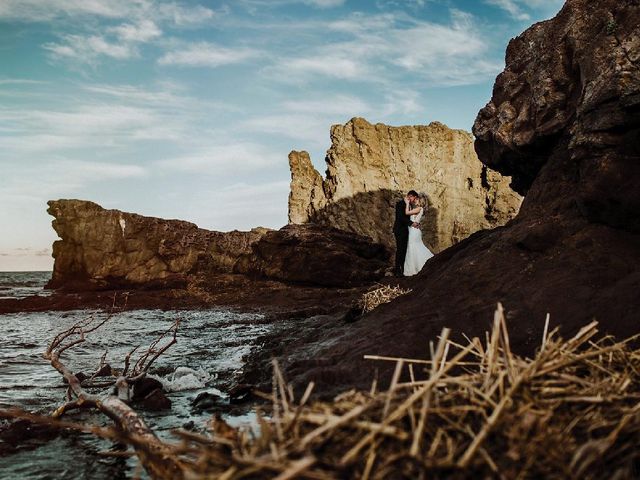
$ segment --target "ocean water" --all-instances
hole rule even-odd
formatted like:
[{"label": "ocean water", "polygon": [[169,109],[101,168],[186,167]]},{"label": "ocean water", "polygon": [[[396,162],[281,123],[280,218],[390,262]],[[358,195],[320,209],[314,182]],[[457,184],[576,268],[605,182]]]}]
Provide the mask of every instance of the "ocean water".
[{"label": "ocean water", "polygon": [[[74,371],[93,372],[106,351],[106,360],[113,368],[122,368],[123,357],[137,344],[143,350],[177,319],[181,320],[176,343],[155,362],[150,373],[162,382],[172,403],[171,411],[155,412],[142,412],[144,418],[162,438],[172,439],[171,430],[192,422],[198,427],[205,425],[212,412],[197,412],[192,406],[193,399],[201,392],[213,393],[225,399],[229,388],[242,372],[244,356],[257,346],[258,338],[269,331],[270,326],[261,315],[237,313],[221,309],[183,311],[137,310],[114,313],[106,324],[88,336],[87,340],[64,353],[62,359]],[[0,408],[19,407],[30,411],[47,414],[64,402],[66,389],[59,373],[41,356],[52,337],[78,321],[92,316],[98,321],[108,316],[108,311],[79,310],[67,312],[28,312],[0,315]],[[17,452],[0,457],[0,479],[107,478],[132,478],[136,471],[137,460],[98,456],[97,452],[110,449],[111,444],[83,434],[63,433],[51,439],[32,439],[28,444],[20,445]],[[48,272],[28,273],[0,273],[0,295],[7,297],[49,294],[42,289],[49,276]],[[252,428],[254,419],[250,409],[221,414],[228,423]],[[69,419],[106,425],[110,422],[99,414],[83,412],[69,415]]]}]

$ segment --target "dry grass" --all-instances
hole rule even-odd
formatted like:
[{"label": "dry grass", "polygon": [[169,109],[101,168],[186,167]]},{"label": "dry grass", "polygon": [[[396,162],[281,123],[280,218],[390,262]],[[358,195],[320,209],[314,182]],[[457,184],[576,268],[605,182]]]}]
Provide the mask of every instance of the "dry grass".
[{"label": "dry grass", "polygon": [[512,354],[502,307],[498,306],[492,328],[483,341],[475,337],[462,346],[450,340],[448,329],[444,329],[428,360],[370,357],[372,361],[394,362],[395,368],[389,389],[380,392],[373,383],[370,392],[347,391],[330,402],[308,402],[313,385],[297,400],[274,361],[273,392],[268,397],[272,405],[269,420],[259,415],[260,435],[235,429],[218,420],[211,421],[207,435],[179,431],[180,443],[167,446],[164,454],[178,460],[185,478],[250,479],[333,479],[532,478],[638,478],[640,461],[640,352],[633,348],[636,338],[616,343],[610,336],[596,340],[597,322],[590,323],[568,340],[559,339],[556,330],[548,332],[548,317],[538,352],[532,360]]},{"label": "dry grass", "polygon": [[512,354],[503,312],[499,305],[491,331],[482,342],[476,337],[463,346],[452,342],[445,328],[429,360],[368,357],[374,360],[395,362],[396,368],[388,391],[377,391],[374,383],[370,392],[348,391],[329,403],[315,402],[307,404],[312,384],[297,402],[275,363],[271,420],[261,419],[261,434],[256,438],[246,432],[234,430],[219,422],[212,424],[209,436],[182,433],[182,444],[173,453],[182,457],[187,478],[245,479],[250,478],[301,478],[318,479],[341,478],[385,479],[392,478],[635,478],[640,464],[640,351],[630,348],[631,339],[618,343],[609,337],[594,341],[597,323],[591,323],[566,342],[557,337],[557,331],[547,332],[548,318],[538,354],[531,360]]},{"label": "dry grass", "polygon": [[364,314],[371,311],[383,304],[388,303],[400,296],[410,293],[412,289],[403,289],[397,286],[382,285],[364,294],[359,301],[358,304]]}]

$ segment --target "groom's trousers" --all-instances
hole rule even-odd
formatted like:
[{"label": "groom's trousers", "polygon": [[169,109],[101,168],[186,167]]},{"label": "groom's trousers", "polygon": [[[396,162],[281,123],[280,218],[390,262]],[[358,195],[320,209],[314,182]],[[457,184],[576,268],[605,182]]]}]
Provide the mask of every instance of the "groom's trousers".
[{"label": "groom's trousers", "polygon": [[403,229],[394,230],[394,234],[396,242],[395,272],[398,276],[403,274],[404,266],[406,256],[408,241],[408,237],[409,233],[408,228],[401,228]]}]

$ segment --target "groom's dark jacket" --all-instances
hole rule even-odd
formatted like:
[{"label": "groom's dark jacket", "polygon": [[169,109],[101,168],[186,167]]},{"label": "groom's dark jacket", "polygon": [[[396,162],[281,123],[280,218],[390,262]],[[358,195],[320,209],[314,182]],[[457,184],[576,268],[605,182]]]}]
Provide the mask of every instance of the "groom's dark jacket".
[{"label": "groom's dark jacket", "polygon": [[395,219],[393,227],[393,231],[396,235],[400,234],[401,235],[405,233],[408,235],[407,227],[411,226],[413,222],[411,221],[410,216],[405,214],[405,209],[406,205],[403,199],[396,203],[395,212]]}]

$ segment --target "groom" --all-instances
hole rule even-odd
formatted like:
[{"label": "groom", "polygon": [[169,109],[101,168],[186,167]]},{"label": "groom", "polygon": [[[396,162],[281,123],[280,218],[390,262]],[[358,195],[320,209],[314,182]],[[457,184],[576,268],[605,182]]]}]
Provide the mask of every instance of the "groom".
[{"label": "groom", "polygon": [[[405,214],[405,200],[401,199],[396,203],[395,210],[395,221],[393,227],[393,231],[396,242],[396,252],[394,274],[396,276],[403,276],[404,265],[407,249],[409,231],[408,226],[414,225],[409,216]],[[410,190],[407,195],[409,202],[415,202],[418,198],[418,194],[414,190]]]}]

